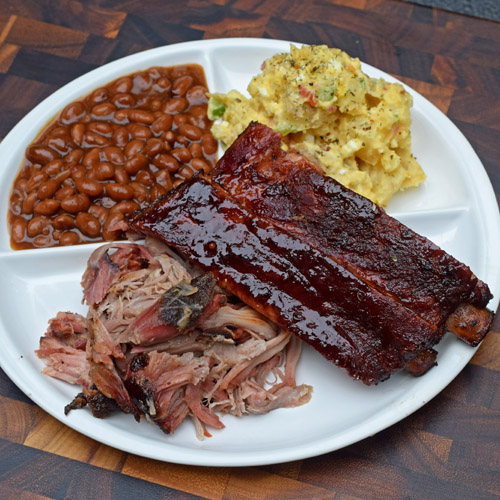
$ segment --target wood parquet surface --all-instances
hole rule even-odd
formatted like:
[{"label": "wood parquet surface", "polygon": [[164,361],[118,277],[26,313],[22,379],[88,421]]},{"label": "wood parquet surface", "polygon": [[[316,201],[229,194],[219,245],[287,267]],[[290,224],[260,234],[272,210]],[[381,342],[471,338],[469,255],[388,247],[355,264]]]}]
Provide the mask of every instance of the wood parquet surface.
[{"label": "wood parquet surface", "polygon": [[[115,59],[150,48],[186,41],[225,37],[257,37],[287,39],[305,43],[323,43],[340,48],[370,64],[400,78],[432,101],[460,128],[480,156],[500,201],[500,24],[394,0],[220,0],[214,1],[126,0],[0,0],[0,139],[42,99],[78,76]],[[410,417],[373,437],[339,451],[304,460],[270,466],[239,468],[193,467],[160,462],[121,452],[82,436],[51,417],[32,402],[0,371],[0,498],[11,499],[131,499],[140,498],[240,500],[263,498],[278,499],[500,499],[500,322],[497,318],[491,331],[468,366],[440,395]]]}]

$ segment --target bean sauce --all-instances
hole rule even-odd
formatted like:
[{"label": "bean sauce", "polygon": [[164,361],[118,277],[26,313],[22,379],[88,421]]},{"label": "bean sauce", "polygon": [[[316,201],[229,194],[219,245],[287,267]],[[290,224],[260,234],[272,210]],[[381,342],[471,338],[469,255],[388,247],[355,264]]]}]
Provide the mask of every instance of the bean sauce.
[{"label": "bean sauce", "polygon": [[89,242],[124,239],[124,218],[132,212],[149,204],[200,170],[207,172],[212,168],[216,158],[217,142],[210,133],[210,122],[207,117],[207,87],[203,70],[198,64],[170,67],[155,67],[120,78],[65,107],[56,119],[42,131],[38,138],[27,148],[25,157],[11,191],[8,218],[12,249],[19,249],[72,245]]}]

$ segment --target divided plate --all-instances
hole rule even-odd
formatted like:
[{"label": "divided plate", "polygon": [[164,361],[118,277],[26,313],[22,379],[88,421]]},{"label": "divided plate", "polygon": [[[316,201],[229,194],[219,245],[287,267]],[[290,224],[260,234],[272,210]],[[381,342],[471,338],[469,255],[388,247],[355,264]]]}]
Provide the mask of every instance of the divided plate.
[{"label": "divided plate", "polygon": [[[73,411],[65,417],[63,409],[80,388],[41,375],[43,365],[34,352],[50,318],[63,309],[86,314],[81,302],[80,279],[90,253],[97,245],[18,251],[11,251],[6,223],[9,192],[26,148],[44,126],[67,104],[120,76],[153,66],[198,63],[204,68],[209,90],[223,93],[233,88],[244,91],[253,75],[257,74],[263,60],[278,52],[288,51],[290,42],[258,39],[222,39],[191,42],[154,49],[118,60],[82,76],[59,90],[31,111],[0,144],[2,167],[0,174],[0,217],[4,222],[0,228],[0,364],[14,383],[47,412],[74,429],[101,442],[128,452],[164,461],[207,466],[240,466],[269,464],[305,458],[335,450],[377,433],[414,412],[442,390],[467,364],[475,350],[448,334],[439,345],[438,366],[419,379],[402,372],[376,387],[367,387],[353,380],[310,348],[305,348],[297,372],[297,382],[314,385],[311,403],[295,409],[280,409],[263,416],[223,417],[225,429],[213,432],[213,438],[198,441],[191,423],[187,421],[171,436],[164,435],[157,427],[144,422],[137,424],[130,415],[116,414],[105,420],[94,419],[88,410]],[[500,292],[500,262],[497,255],[500,244],[500,218],[493,190],[483,167],[468,142],[450,120],[421,95],[406,87],[415,100],[412,115],[413,151],[428,176],[424,185],[394,196],[387,211],[415,230],[425,235],[471,268],[479,277],[488,283],[495,297],[489,305],[494,311],[498,307]],[[368,65],[362,66],[369,75],[395,81],[392,77]]]}]

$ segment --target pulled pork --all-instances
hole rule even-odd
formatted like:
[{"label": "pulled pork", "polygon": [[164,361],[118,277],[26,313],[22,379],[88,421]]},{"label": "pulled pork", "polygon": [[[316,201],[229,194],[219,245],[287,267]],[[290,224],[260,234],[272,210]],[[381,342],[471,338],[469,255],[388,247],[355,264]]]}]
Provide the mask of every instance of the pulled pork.
[{"label": "pulled pork", "polygon": [[278,408],[299,406],[309,401],[313,389],[307,385],[295,385],[295,371],[301,349],[301,341],[289,333],[281,331],[272,323],[251,308],[238,302],[219,288],[212,276],[192,269],[167,247],[155,240],[147,240],[146,244],[114,243],[101,246],[91,256],[82,279],[83,300],[89,307],[87,317],[68,312],[61,312],[51,320],[36,352],[46,365],[42,373],[81,386],[82,390],[66,408],[65,412],[88,406],[95,417],[102,418],[116,411],[131,413],[138,420],[144,417],[157,425],[166,433],[171,433],[189,416],[193,421],[199,439],[210,435],[208,428],[224,428],[220,416],[228,413],[233,415],[262,414]]}]

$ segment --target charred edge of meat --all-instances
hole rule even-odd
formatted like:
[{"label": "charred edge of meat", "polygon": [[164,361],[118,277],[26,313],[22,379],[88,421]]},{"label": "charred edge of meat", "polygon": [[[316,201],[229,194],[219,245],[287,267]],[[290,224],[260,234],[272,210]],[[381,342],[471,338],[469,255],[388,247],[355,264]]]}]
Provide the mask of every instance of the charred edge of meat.
[{"label": "charred edge of meat", "polygon": [[418,354],[415,358],[408,362],[405,369],[414,376],[417,377],[421,376],[433,367],[437,365],[437,352],[433,349],[428,349]]},{"label": "charred edge of meat", "polygon": [[196,325],[202,316],[206,308],[212,299],[216,283],[215,279],[210,274],[205,274],[193,279],[191,282],[183,281],[178,285],[173,287],[164,294],[160,300],[159,314],[164,324],[176,326],[181,330],[187,329]]},{"label": "charred edge of meat", "polygon": [[156,416],[155,395],[155,389],[153,384],[152,384],[146,379],[138,380],[133,376],[124,381],[126,387],[134,404],[141,413],[147,417],[154,420]]},{"label": "charred edge of meat", "polygon": [[83,392],[81,392],[77,394],[77,395],[73,400],[73,401],[65,406],[64,411],[65,415],[68,415],[71,410],[84,408],[87,404],[87,400]]},{"label": "charred edge of meat", "polygon": [[479,309],[469,303],[463,303],[448,317],[446,324],[446,328],[466,343],[474,347],[480,343],[489,330],[493,317],[493,313],[487,309]]},{"label": "charred edge of meat", "polygon": [[141,377],[139,381],[133,374],[141,370],[147,366],[149,362],[149,355],[146,353],[141,353],[132,358],[129,364],[129,371],[124,379],[124,383],[132,401],[140,412],[148,418],[155,419],[156,415],[155,398],[155,387],[148,380]]},{"label": "charred edge of meat", "polygon": [[475,306],[481,309],[485,308],[486,306],[493,297],[493,295],[490,290],[487,284],[479,280],[478,280],[474,288],[468,301]]},{"label": "charred edge of meat", "polygon": [[120,409],[115,400],[107,397],[103,394],[94,386],[90,389],[85,389],[75,397],[72,402],[65,406],[64,412],[67,416],[72,409],[81,409],[88,405],[92,413],[95,418],[104,418],[108,416],[112,413]]}]

